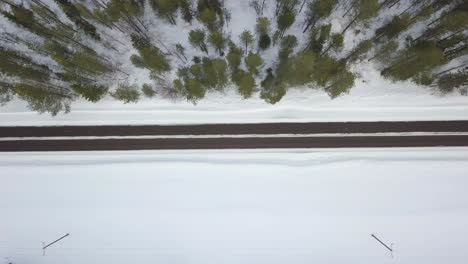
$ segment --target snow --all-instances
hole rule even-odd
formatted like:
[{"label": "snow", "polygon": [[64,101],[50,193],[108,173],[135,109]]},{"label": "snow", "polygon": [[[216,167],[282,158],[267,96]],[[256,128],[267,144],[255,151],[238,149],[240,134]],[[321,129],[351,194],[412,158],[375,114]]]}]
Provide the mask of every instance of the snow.
[{"label": "snow", "polygon": [[222,93],[211,93],[196,105],[180,100],[175,102],[165,99],[143,99],[136,104],[123,104],[112,99],[108,98],[96,104],[80,101],[73,104],[71,114],[60,114],[55,117],[40,114],[26,110],[25,103],[14,101],[0,109],[0,126],[53,125],[91,125],[114,124],[183,124],[206,123],[244,123],[267,122],[302,122],[325,121],[387,121],[410,120],[468,120],[468,97],[454,93],[445,95],[440,94],[428,88],[421,87],[409,82],[392,83],[379,78],[379,73],[371,63],[362,63],[356,70],[366,72],[357,82],[355,87],[347,95],[331,100],[326,93],[318,89],[305,87],[290,89],[283,100],[275,105],[269,105],[255,95],[252,99],[243,100],[232,88]]},{"label": "snow", "polygon": [[[57,153],[0,153],[0,211],[0,263],[136,263],[274,263],[397,263],[406,264],[465,263],[468,256],[466,249],[468,214],[468,196],[467,192],[468,148],[407,149],[339,150],[166,151]],[[69,237],[49,248],[46,255],[42,256],[41,241],[50,242],[69,232]],[[394,259],[384,247],[370,237],[373,232],[387,244],[394,243]]]}]

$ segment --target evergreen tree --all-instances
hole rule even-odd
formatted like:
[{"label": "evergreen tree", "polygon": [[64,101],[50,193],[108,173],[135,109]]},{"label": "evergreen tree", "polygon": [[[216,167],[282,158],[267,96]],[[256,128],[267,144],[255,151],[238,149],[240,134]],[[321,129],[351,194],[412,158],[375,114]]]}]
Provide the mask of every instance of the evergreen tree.
[{"label": "evergreen tree", "polygon": [[384,69],[381,73],[384,77],[394,80],[407,80],[418,75],[419,74],[430,70],[445,63],[446,61],[444,54],[436,45],[434,42],[426,41],[422,41],[416,43],[408,48],[409,49],[403,51],[392,65]]},{"label": "evergreen tree", "polygon": [[387,23],[381,27],[376,30],[376,36],[374,40],[376,41],[385,36],[388,39],[392,39],[396,37],[402,32],[408,28],[411,24],[411,18],[409,14],[404,14],[400,16],[395,16]]},{"label": "evergreen tree", "polygon": [[153,88],[150,84],[145,84],[147,83],[143,84],[142,89],[143,94],[148,98],[153,98],[156,94],[156,93]]},{"label": "evergreen tree", "polygon": [[309,1],[308,8],[306,14],[305,29],[304,27],[303,33],[304,33],[310,28],[314,28],[316,23],[321,19],[328,17],[331,13],[337,1],[335,0],[314,0],[310,2]]},{"label": "evergreen tree", "polygon": [[240,38],[240,39],[242,43],[245,47],[245,51],[246,53],[248,52],[248,48],[253,42],[254,41],[253,36],[250,31],[246,30],[245,30],[241,33]]},{"label": "evergreen tree", "polygon": [[96,32],[96,28],[82,17],[79,11],[74,4],[67,0],[54,0],[60,7],[64,12],[69,19],[74,22],[77,27],[81,29],[88,35],[96,40],[100,41],[101,39],[100,35]]},{"label": "evergreen tree", "polygon": [[292,11],[286,11],[278,16],[277,20],[277,24],[278,30],[280,33],[280,37],[282,37],[287,29],[292,26],[295,21],[295,13]]},{"label": "evergreen tree", "polygon": [[3,106],[14,98],[14,87],[12,84],[5,82],[0,81],[0,106]]},{"label": "evergreen tree", "polygon": [[255,90],[256,86],[255,80],[252,75],[242,70],[239,70],[233,74],[233,81],[238,87],[238,91],[241,96],[245,99],[250,98]]},{"label": "evergreen tree", "polygon": [[342,32],[343,35],[354,23],[364,23],[368,21],[375,16],[376,16],[379,10],[380,6],[378,0],[353,0],[352,4],[352,8],[354,17],[351,21],[345,28]]},{"label": "evergreen tree", "polygon": [[363,58],[372,47],[372,40],[363,40],[365,41],[361,41],[350,53],[347,57],[343,59],[346,63],[352,63]]},{"label": "evergreen tree", "polygon": [[100,85],[85,83],[76,83],[71,85],[72,89],[79,95],[91,102],[97,102],[103,98],[107,93],[108,92],[108,88],[104,86]]},{"label": "evergreen tree", "polygon": [[130,103],[134,103],[138,102],[140,95],[140,94],[137,87],[133,85],[123,84],[125,83],[119,83],[117,88],[113,93],[112,91],[111,96],[115,98],[117,100],[124,102],[124,104]]},{"label": "evergreen tree", "polygon": [[211,31],[218,29],[223,27],[224,23],[224,7],[223,3],[219,0],[198,0],[197,8],[198,14],[198,19]]},{"label": "evergreen tree", "polygon": [[330,85],[329,86],[325,88],[325,90],[329,95],[331,98],[335,98],[345,93],[348,93],[350,89],[354,86],[355,79],[355,75],[348,71],[339,71],[333,78]]},{"label": "evergreen tree", "polygon": [[221,57],[222,56],[224,55],[224,51],[226,44],[226,40],[222,32],[218,31],[212,31],[209,36],[208,39],[209,43],[217,50]]},{"label": "evergreen tree", "polygon": [[260,97],[267,102],[271,104],[275,104],[281,100],[284,96],[286,94],[286,90],[284,84],[279,79],[275,78],[275,77],[270,67],[267,71],[267,75],[263,81],[261,83],[262,91],[261,89]]},{"label": "evergreen tree", "polygon": [[254,75],[258,75],[259,73],[258,69],[263,63],[263,61],[261,57],[258,53],[253,53],[251,51],[245,59],[245,62],[247,67],[250,74]]},{"label": "evergreen tree", "polygon": [[460,71],[456,73],[449,73],[441,76],[437,81],[437,85],[441,91],[446,93],[451,92],[455,89],[468,86],[468,72]]},{"label": "evergreen tree", "polygon": [[271,39],[269,35],[270,33],[270,20],[265,17],[261,17],[257,19],[256,27],[256,31],[258,38],[258,46],[261,50],[265,50],[269,48],[271,44]]},{"label": "evergreen tree", "polygon": [[15,85],[15,94],[21,99],[27,102],[29,108],[33,111],[41,113],[49,113],[53,116],[57,115],[59,112],[63,112],[68,113],[70,110],[70,96],[54,91],[56,89],[46,84],[36,83],[33,85],[25,83],[19,83]]},{"label": "evergreen tree", "polygon": [[158,14],[164,18],[170,23],[174,25],[176,24],[176,13],[180,6],[180,2],[177,0],[150,0],[150,3],[154,11]]},{"label": "evergreen tree", "polygon": [[237,71],[241,63],[242,55],[242,50],[239,48],[233,45],[231,45],[230,49],[226,57],[230,68],[232,72],[233,72]]},{"label": "evergreen tree", "polygon": [[139,35],[133,34],[132,39],[133,46],[139,51],[139,55],[132,55],[130,59],[135,66],[142,68],[146,68],[155,73],[158,74],[169,71],[171,69],[168,61],[164,55],[159,49],[159,48],[153,45],[145,38],[140,37]]},{"label": "evergreen tree", "polygon": [[189,33],[189,40],[190,44],[194,47],[200,48],[201,50],[207,54],[208,54],[208,50],[205,41],[205,32],[200,29],[198,30],[191,30]]}]

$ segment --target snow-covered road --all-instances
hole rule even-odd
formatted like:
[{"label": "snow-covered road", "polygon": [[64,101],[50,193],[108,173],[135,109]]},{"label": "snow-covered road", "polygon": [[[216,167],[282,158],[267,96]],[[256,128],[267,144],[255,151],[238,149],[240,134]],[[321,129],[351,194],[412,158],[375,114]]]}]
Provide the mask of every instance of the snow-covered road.
[{"label": "snow-covered road", "polygon": [[[0,153],[0,263],[114,263],[201,263],[357,263],[361,264],[390,263],[426,264],[437,263],[465,264],[468,257],[466,246],[468,234],[468,148],[435,148],[398,150],[380,149],[369,150],[309,151],[304,150],[234,151],[165,151],[58,153]],[[72,234],[42,256],[41,241],[49,242],[67,233]],[[388,243],[394,243],[395,259],[391,258],[387,250],[369,236],[372,232]]]}]

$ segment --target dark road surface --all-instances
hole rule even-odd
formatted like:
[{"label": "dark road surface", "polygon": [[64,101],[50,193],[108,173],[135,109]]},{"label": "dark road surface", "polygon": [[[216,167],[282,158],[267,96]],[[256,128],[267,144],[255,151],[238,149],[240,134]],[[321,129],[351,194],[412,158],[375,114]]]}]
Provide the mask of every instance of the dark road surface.
[{"label": "dark road surface", "polygon": [[[370,135],[374,133],[435,132],[468,133],[468,121],[425,121],[423,122],[362,122],[340,123],[280,123],[258,124],[224,124],[202,125],[160,126],[77,126],[55,127],[0,127],[0,151],[50,151],[137,150],[200,149],[248,149],[271,148],[364,148],[387,147],[424,147],[447,146],[468,146],[468,135],[398,135],[394,136],[382,135]],[[46,137],[111,136],[166,136],[182,135],[204,135],[209,137],[203,138],[133,138],[111,139],[50,139]],[[303,134],[341,134],[348,133],[370,134],[349,136],[345,135],[289,137],[285,136],[271,137],[257,137],[249,136],[237,138],[227,136],[220,138],[215,135],[254,135]],[[40,140],[28,139],[9,139],[6,137],[40,137]]]},{"label": "dark road surface", "polygon": [[159,139],[98,139],[92,140],[88,139],[84,140],[35,140],[13,141],[0,141],[0,151],[87,151],[98,150],[102,151],[107,150],[158,150],[181,149],[254,149],[277,148],[364,148],[387,147],[424,147],[447,146],[468,146],[468,135],[462,136],[372,136],[368,137],[364,136],[348,137],[285,137],[263,138],[181,138]]},{"label": "dark road surface", "polygon": [[468,132],[468,121],[417,121],[415,122],[338,122],[326,123],[322,122],[314,123],[273,123],[251,124],[218,124],[196,125],[166,125],[160,126],[156,125],[134,126],[69,126],[45,127],[0,127],[0,137],[46,137],[69,136],[131,136],[154,135],[220,135],[263,134],[309,134],[332,133],[367,133],[400,132]]}]

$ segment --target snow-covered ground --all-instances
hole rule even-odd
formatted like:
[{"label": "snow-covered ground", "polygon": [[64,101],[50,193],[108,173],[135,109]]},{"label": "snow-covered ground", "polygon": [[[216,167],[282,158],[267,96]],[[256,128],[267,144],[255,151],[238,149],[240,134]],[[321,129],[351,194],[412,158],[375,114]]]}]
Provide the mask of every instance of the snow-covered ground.
[{"label": "snow-covered ground", "polygon": [[55,117],[45,114],[41,115],[27,110],[26,105],[22,102],[16,101],[0,108],[0,126],[49,125],[117,124],[176,124],[199,123],[237,123],[311,121],[377,121],[400,120],[468,120],[468,96],[464,96],[454,93],[446,95],[439,94],[428,88],[421,87],[408,82],[392,83],[382,79],[372,65],[363,70],[367,73],[359,79],[356,86],[348,94],[332,100],[323,91],[307,88],[290,89],[284,99],[276,105],[269,105],[255,95],[252,99],[242,100],[232,88],[224,94],[210,94],[196,105],[183,101],[172,102],[165,99],[144,99],[136,104],[125,105],[110,98],[95,104],[80,101],[73,104],[71,114],[60,114]]},{"label": "snow-covered ground", "polygon": [[[219,151],[103,152],[79,153],[0,153],[0,263],[46,263],[51,264],[114,263],[179,263],[183,264],[232,263],[352,263],[465,264],[467,259],[468,224],[468,148],[433,148],[429,149],[319,150]],[[391,258],[387,250],[369,236],[373,232],[388,244],[394,243],[395,257]],[[41,241],[50,242],[66,233],[72,234],[52,247],[42,256]]]}]

